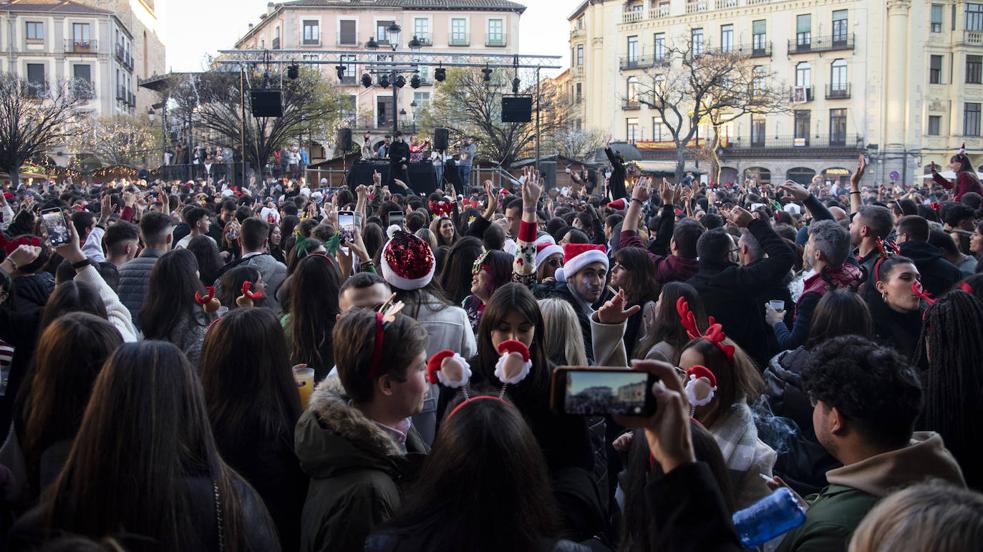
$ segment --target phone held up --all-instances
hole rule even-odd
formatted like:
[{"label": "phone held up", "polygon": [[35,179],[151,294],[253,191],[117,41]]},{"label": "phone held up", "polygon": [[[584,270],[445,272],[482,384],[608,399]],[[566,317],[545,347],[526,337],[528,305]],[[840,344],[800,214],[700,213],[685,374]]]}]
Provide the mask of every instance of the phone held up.
[{"label": "phone held up", "polygon": [[352,211],[339,211],[338,216],[338,220],[341,234],[343,241],[348,242],[354,241],[354,234],[356,223],[355,213]]},{"label": "phone held up", "polygon": [[57,208],[43,210],[41,216],[48,238],[50,244],[56,247],[68,243],[70,236],[68,228],[68,222],[63,212]]},{"label": "phone held up", "polygon": [[656,409],[656,401],[651,392],[652,385],[657,381],[657,377],[647,372],[621,367],[596,367],[562,366],[556,368],[552,374],[550,393],[550,407],[556,413],[581,416],[607,416],[611,415],[642,416],[648,417],[654,414]]}]

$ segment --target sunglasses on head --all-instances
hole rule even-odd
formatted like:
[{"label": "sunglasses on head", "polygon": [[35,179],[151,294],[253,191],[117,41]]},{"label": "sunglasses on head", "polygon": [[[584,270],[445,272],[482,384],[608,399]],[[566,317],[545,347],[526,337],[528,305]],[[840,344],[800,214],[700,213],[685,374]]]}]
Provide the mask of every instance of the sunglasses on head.
[{"label": "sunglasses on head", "polygon": [[487,267],[483,266],[485,261],[490,254],[490,251],[486,251],[481,254],[474,262],[472,268],[472,274],[477,274]]}]

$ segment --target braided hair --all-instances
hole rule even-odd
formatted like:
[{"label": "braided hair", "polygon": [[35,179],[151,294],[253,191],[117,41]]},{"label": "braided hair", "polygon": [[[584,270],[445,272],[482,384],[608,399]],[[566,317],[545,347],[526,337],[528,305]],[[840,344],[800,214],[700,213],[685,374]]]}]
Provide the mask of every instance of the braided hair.
[{"label": "braided hair", "polygon": [[969,453],[979,456],[978,445],[983,439],[983,426],[977,422],[983,411],[983,376],[979,369],[979,360],[983,355],[983,334],[979,331],[983,323],[983,302],[972,295],[961,290],[955,290],[943,296],[927,309],[924,316],[924,322],[915,357],[925,369],[922,376],[925,388],[925,402],[920,424],[923,428],[940,433],[948,449],[955,455],[963,470],[975,473],[967,473],[967,481],[974,479],[977,484],[983,479],[983,464],[978,457],[970,461]]}]

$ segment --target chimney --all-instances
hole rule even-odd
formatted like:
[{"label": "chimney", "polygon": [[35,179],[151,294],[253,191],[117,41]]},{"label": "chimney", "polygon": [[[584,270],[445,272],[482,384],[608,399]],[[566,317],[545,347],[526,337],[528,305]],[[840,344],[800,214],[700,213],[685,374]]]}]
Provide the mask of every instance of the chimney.
[{"label": "chimney", "polygon": [[272,14],[275,8],[275,4],[272,2],[268,2],[267,7],[267,14]]}]

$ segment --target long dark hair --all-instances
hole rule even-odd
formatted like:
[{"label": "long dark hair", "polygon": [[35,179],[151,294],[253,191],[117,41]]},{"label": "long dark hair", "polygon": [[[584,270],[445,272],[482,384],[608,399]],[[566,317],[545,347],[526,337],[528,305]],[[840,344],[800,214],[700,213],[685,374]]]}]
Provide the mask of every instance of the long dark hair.
[{"label": "long dark hair", "polygon": [[209,330],[204,341],[200,364],[201,381],[210,419],[220,448],[233,448],[249,440],[259,439],[272,441],[286,436],[291,443],[293,431],[301,411],[299,396],[292,374],[287,345],[283,330],[275,315],[269,309],[245,308],[230,312],[218,320]]},{"label": "long dark hair", "polygon": [[176,328],[183,322],[189,320],[199,324],[201,308],[195,301],[195,292],[204,294],[204,288],[196,275],[198,268],[195,256],[187,249],[177,249],[166,253],[158,259],[151,271],[144,304],[139,314],[140,327],[147,339],[169,339]]},{"label": "long dark hair", "polygon": [[491,277],[492,285],[496,289],[511,281],[513,270],[513,256],[502,251],[495,250],[487,252],[482,261],[482,268],[487,268],[487,271]]},{"label": "long dark hair", "polygon": [[809,350],[826,340],[845,335],[855,335],[867,338],[873,338],[874,332],[873,320],[866,302],[855,292],[843,289],[834,289],[826,292],[817,305],[810,320],[809,335],[805,345]]},{"label": "long dark hair", "polygon": [[78,430],[95,381],[105,361],[122,342],[120,334],[112,324],[103,318],[84,312],[76,312],[62,315],[51,323],[39,338],[33,373],[24,384],[23,429],[19,436],[29,465],[37,466],[44,451],[56,442],[74,438]]},{"label": "long dark hair", "polygon": [[717,391],[708,411],[697,418],[708,430],[737,401],[742,400],[753,403],[760,394],[764,384],[760,371],[744,351],[729,339],[724,343],[735,346],[736,350],[732,359],[728,359],[719,347],[708,339],[700,337],[691,341],[678,351],[675,361],[678,366],[682,353],[692,348],[702,357],[703,365],[712,371],[717,381]]},{"label": "long dark hair", "polygon": [[516,283],[509,283],[499,288],[487,303],[480,322],[477,339],[478,360],[470,363],[487,383],[497,386],[501,385],[494,374],[496,364],[500,356],[492,343],[491,332],[512,312],[517,312],[534,327],[534,337],[529,350],[533,366],[528,376],[517,384],[509,386],[507,393],[524,411],[527,406],[536,404],[536,408],[540,408],[548,389],[551,367],[541,343],[545,333],[545,325],[539,305],[532,293],[523,285]]},{"label": "long dark hair", "polygon": [[613,260],[625,268],[628,273],[627,283],[624,287],[625,294],[629,303],[638,304],[650,299],[658,297],[659,283],[655,278],[648,252],[640,247],[628,247],[619,249],[614,253]]},{"label": "long dark hair", "polygon": [[471,236],[466,236],[459,238],[449,250],[442,270],[438,279],[440,285],[449,301],[458,306],[470,293],[473,263],[481,255],[482,245],[480,240]]},{"label": "long dark hair", "polygon": [[918,343],[916,356],[926,368],[921,378],[925,387],[925,400],[920,426],[940,433],[947,447],[956,457],[965,472],[969,470],[976,486],[983,478],[983,466],[979,462],[979,444],[983,438],[983,426],[979,425],[978,414],[983,413],[983,378],[980,372],[980,360],[983,356],[983,303],[968,293],[959,290],[946,293],[925,311],[923,329]]},{"label": "long dark hair", "polygon": [[656,317],[654,326],[638,344],[632,357],[643,359],[654,346],[663,341],[667,343],[677,352],[690,340],[686,330],[681,323],[676,304],[680,297],[685,298],[691,310],[694,314],[699,328],[703,329],[707,328],[707,318],[702,299],[696,289],[690,284],[683,282],[667,282],[662,288],[658,311]]},{"label": "long dark hair", "polygon": [[960,167],[958,172],[967,172],[971,173],[973,177],[976,177],[976,172],[973,168],[972,163],[968,156],[964,154],[956,154],[950,158],[950,162],[956,162],[960,163]]},{"label": "long dark hair", "polygon": [[306,257],[298,263],[291,280],[290,295],[290,316],[287,328],[290,340],[291,360],[294,364],[305,363],[317,371],[320,378],[333,366],[332,342],[331,336],[337,316],[340,312],[338,295],[342,283],[340,271],[335,261],[325,255],[315,254]]},{"label": "long dark hair", "polygon": [[405,506],[389,526],[397,533],[427,535],[427,548],[434,550],[463,550],[476,551],[535,550],[541,548],[542,540],[555,534],[557,508],[553,501],[545,460],[537,442],[518,409],[500,400],[485,398],[470,401],[444,420],[438,432],[432,453],[427,457],[417,483],[408,494]]},{"label": "long dark hair", "polygon": [[211,237],[203,235],[192,238],[186,248],[193,253],[198,263],[199,271],[199,278],[204,285],[208,286],[213,284],[218,276],[220,270],[224,264],[220,256],[217,244]]},{"label": "long dark hair", "polygon": [[106,320],[108,316],[104,302],[99,294],[98,290],[91,285],[84,282],[77,282],[73,280],[68,280],[56,286],[49,298],[42,312],[39,330],[42,331],[60,317],[71,312],[87,312]]},{"label": "long dark hair", "polygon": [[[43,519],[47,527],[97,538],[125,529],[128,533],[144,536],[148,540],[131,545],[133,550],[196,549],[206,536],[199,534],[200,521],[192,518],[201,508],[188,493],[181,493],[181,480],[189,477],[210,479],[221,507],[225,549],[231,551],[246,549],[239,488],[249,488],[243,483],[233,485],[238,476],[222,462],[214,441],[200,383],[182,352],[171,343],[153,341],[122,345],[107,361],[97,379],[74,444],[62,471],[42,504]],[[268,517],[261,508],[259,516]],[[249,519],[250,524],[264,521]]]}]

